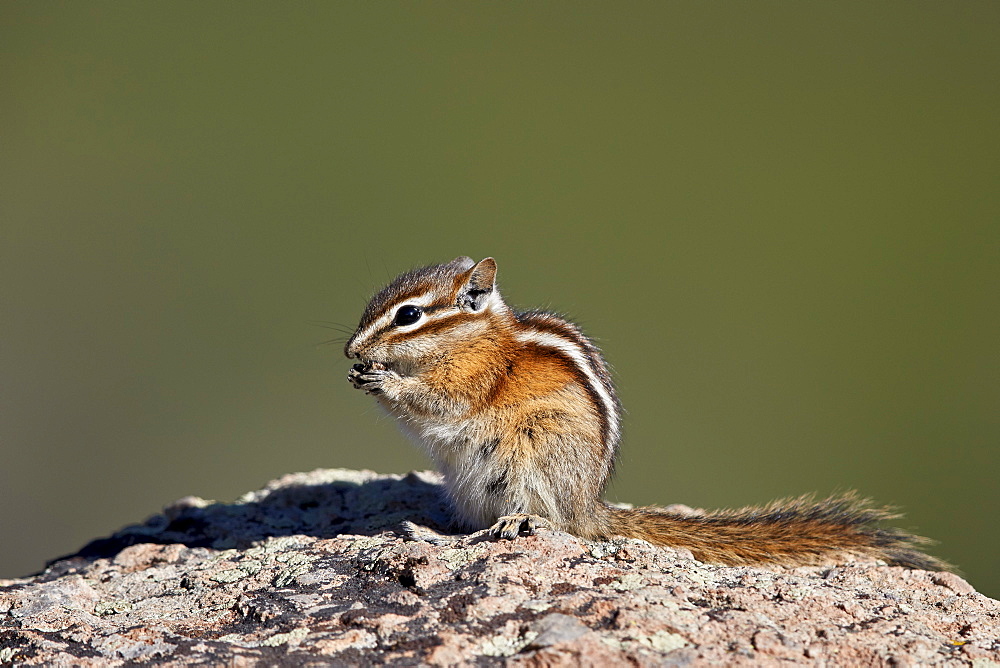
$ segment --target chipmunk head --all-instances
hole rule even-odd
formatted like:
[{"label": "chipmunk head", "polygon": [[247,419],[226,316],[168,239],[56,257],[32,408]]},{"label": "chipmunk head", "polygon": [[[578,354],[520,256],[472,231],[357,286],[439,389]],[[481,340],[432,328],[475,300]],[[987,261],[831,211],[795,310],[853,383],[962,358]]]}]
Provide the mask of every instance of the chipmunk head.
[{"label": "chipmunk head", "polygon": [[400,276],[373,297],[365,310],[357,329],[345,346],[345,355],[365,363],[377,362],[405,375],[416,373],[427,363],[446,355],[449,345],[457,345],[487,330],[491,318],[509,315],[509,310],[499,296],[495,284],[497,265],[491,257],[477,263],[464,255],[448,263],[416,269]]}]

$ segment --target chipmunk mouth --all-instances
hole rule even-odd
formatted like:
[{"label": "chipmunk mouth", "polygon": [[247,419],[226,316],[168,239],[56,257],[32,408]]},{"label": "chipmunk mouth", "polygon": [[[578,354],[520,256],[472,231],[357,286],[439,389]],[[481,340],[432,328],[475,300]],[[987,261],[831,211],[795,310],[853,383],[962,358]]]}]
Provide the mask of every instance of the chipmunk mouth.
[{"label": "chipmunk mouth", "polygon": [[376,360],[365,358],[359,358],[360,362],[354,365],[354,368],[359,371],[365,371],[375,369],[382,370],[386,370],[390,369],[390,365],[388,363],[380,362]]}]

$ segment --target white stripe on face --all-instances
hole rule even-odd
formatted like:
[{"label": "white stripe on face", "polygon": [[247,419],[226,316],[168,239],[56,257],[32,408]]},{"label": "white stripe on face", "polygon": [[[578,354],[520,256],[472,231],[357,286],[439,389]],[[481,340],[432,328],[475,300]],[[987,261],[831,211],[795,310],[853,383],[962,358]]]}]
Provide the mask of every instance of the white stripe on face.
[{"label": "white stripe on face", "polygon": [[[373,335],[391,325],[399,308],[406,305],[410,305],[425,308],[439,299],[440,295],[429,292],[424,294],[408,298],[397,300],[384,307],[381,315],[363,329],[356,333],[352,340],[355,346],[361,346]],[[444,307],[425,314],[413,324],[395,327],[394,332],[406,332],[415,330],[431,322],[462,312],[461,308],[457,304],[450,307]],[[479,312],[491,311],[496,312],[503,312],[508,309],[497,291],[493,290],[486,303],[486,307]]]},{"label": "white stripe on face", "polygon": [[[423,308],[431,304],[435,299],[434,294],[425,294],[396,301],[384,309],[382,314],[362,330],[353,336],[355,345],[359,345],[375,333],[390,325],[393,321],[399,307],[406,305],[411,305]],[[423,315],[416,323],[399,328],[401,332],[414,329],[426,321]]]}]

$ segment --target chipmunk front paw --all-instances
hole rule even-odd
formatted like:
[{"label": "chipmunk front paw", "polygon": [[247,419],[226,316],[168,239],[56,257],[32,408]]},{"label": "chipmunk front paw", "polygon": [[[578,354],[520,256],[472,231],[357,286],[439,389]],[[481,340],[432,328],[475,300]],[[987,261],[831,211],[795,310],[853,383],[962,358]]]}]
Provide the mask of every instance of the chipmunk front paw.
[{"label": "chipmunk front paw", "polygon": [[497,521],[488,531],[489,535],[498,538],[513,539],[520,535],[533,535],[541,528],[551,529],[551,524],[545,519],[536,515],[519,513],[500,517]]},{"label": "chipmunk front paw", "polygon": [[363,390],[368,394],[375,395],[384,393],[386,384],[399,379],[400,375],[377,362],[367,362],[354,365],[348,375],[348,379],[355,388]]}]

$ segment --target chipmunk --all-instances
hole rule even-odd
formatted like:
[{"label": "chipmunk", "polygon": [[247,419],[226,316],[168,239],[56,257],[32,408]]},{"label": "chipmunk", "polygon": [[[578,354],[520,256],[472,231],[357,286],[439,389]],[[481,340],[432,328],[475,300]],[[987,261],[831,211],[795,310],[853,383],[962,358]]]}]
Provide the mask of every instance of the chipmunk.
[{"label": "chipmunk", "polygon": [[874,508],[851,492],[816,502],[809,497],[774,502],[766,506],[688,515],[651,507],[624,509],[611,506],[601,498],[612,473],[619,445],[621,409],[609,371],[600,351],[574,324],[557,315],[541,311],[514,312],[503,300],[496,287],[497,263],[490,257],[477,262],[462,256],[448,263],[420,268],[401,275],[372,298],[344,350],[347,357],[359,360],[349,372],[350,383],[374,397],[399,423],[402,429],[428,452],[442,473],[456,523],[468,531],[488,528],[493,536],[510,539],[546,526],[589,540],[605,540],[616,536],[641,539],[657,545],[688,549],[700,561],[725,565],[768,564],[823,565],[855,557],[880,559],[890,564],[929,570],[943,570],[949,566],[917,549],[926,539],[878,526],[879,521],[899,517],[886,508]]}]

